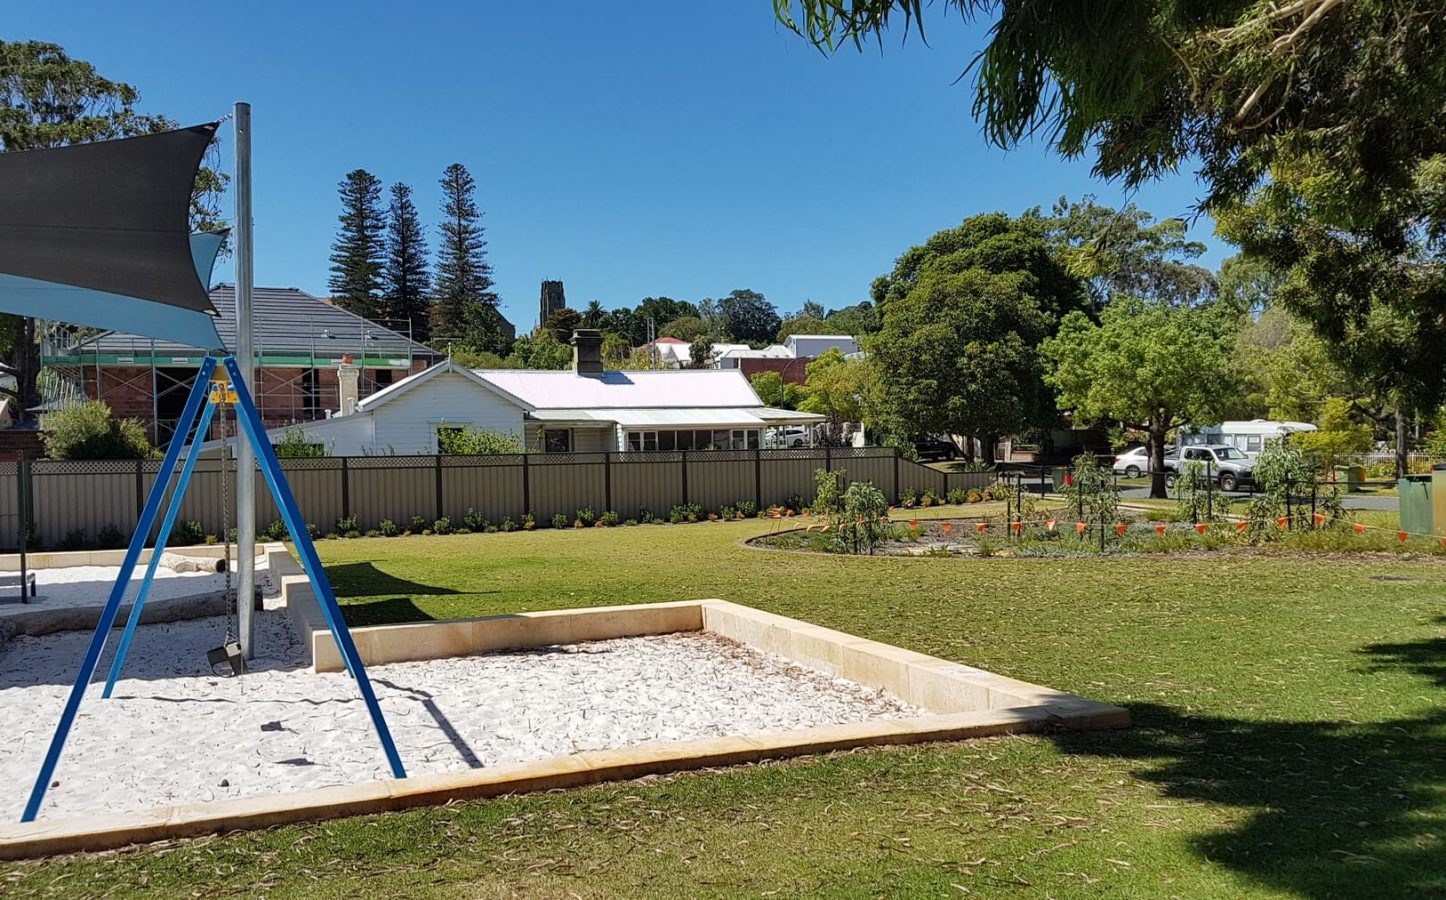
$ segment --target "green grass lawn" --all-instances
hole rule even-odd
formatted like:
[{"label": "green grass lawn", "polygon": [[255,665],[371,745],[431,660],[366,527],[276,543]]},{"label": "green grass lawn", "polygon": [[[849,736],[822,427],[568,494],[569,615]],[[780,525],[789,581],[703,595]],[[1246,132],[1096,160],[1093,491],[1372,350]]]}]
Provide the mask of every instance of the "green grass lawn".
[{"label": "green grass lawn", "polygon": [[865,558],[755,550],[739,542],[775,526],[757,522],[328,542],[320,547],[353,624],[718,596],[1131,708],[1136,724],[1130,731],[1009,738],[851,753],[272,830],[105,855],[0,866],[0,892],[7,897],[81,895],[337,897],[649,896],[740,895],[1106,897],[1446,896],[1446,561],[1412,555],[1274,552],[1122,556],[1071,559]]}]

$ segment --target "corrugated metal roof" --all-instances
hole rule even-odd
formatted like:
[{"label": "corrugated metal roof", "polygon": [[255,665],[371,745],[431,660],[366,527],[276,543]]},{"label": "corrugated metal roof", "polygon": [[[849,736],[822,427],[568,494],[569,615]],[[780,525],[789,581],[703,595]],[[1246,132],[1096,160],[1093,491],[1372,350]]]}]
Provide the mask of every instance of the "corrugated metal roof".
[{"label": "corrugated metal roof", "polygon": [[[260,355],[314,355],[321,358],[339,357],[346,352],[359,357],[393,357],[404,360],[413,357],[440,358],[440,354],[394,330],[337,307],[296,288],[255,288],[254,295],[255,348]],[[80,345],[80,354],[151,354],[151,339],[140,335],[121,332],[106,332]],[[210,297],[218,313],[217,330],[228,350],[235,344],[235,286],[223,285],[210,290]],[[191,356],[205,354],[202,349],[164,341],[155,341],[155,355]]]},{"label": "corrugated metal roof", "polygon": [[579,376],[570,371],[500,370],[478,370],[479,376],[537,409],[576,409],[599,410],[610,409],[762,407],[762,403],[744,376],[736,370],[682,370],[608,371],[599,376]]},{"label": "corrugated metal roof", "polygon": [[558,408],[536,411],[528,414],[529,419],[545,422],[552,422],[616,424],[631,428],[700,427],[738,427],[753,428],[785,424],[811,424],[825,421],[825,416],[788,410],[758,407],[742,408],[689,408],[666,409],[615,409],[601,410],[577,408]]}]

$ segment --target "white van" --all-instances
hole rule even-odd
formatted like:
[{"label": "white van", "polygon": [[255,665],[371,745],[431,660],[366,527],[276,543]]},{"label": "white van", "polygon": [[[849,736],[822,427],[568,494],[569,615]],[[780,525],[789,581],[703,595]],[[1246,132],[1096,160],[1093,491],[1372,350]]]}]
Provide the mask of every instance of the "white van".
[{"label": "white van", "polygon": [[1186,445],[1213,444],[1229,445],[1249,454],[1258,454],[1264,447],[1266,442],[1284,437],[1295,432],[1318,430],[1316,425],[1302,422],[1257,419],[1248,421],[1227,421],[1219,425],[1196,428],[1184,425],[1180,430],[1181,444]]}]

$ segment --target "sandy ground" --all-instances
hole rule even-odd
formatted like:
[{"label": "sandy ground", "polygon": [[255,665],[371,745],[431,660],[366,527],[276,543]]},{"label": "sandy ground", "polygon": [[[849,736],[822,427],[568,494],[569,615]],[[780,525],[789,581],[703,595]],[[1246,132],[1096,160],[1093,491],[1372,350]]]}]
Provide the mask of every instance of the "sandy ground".
[{"label": "sandy ground", "polygon": [[[119,571],[119,566],[75,566],[31,570],[36,576],[38,596],[25,605],[14,601],[18,594],[18,573],[6,573],[5,586],[0,588],[0,616],[19,615],[35,610],[103,606]],[[178,573],[164,567],[158,567],[149,595],[151,600],[164,600],[222,590],[224,573]],[[127,605],[134,599],[144,573],[144,565],[139,565],[123,599]]]},{"label": "sandy ground", "polygon": [[[412,773],[455,771],[650,742],[753,733],[922,714],[899,699],[703,633],[612,640],[529,651],[377,666],[369,670],[405,764]],[[215,677],[204,664],[204,650],[222,643],[226,619],[208,618],[140,627],[113,700],[102,701],[97,683],[88,691],[41,816],[54,818],[283,792],[390,777],[365,709],[349,677],[342,673],[313,674],[300,668],[304,656],[283,610],[273,608],[257,616],[259,659],[242,678]],[[69,633],[17,638],[0,648],[0,785],[0,817],[17,820],[90,634]]]}]

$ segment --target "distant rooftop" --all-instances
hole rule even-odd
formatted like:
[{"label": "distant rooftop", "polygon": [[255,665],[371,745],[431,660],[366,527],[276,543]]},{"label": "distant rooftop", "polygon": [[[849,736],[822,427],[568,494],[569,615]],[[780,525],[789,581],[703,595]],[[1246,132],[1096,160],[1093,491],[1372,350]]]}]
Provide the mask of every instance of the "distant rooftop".
[{"label": "distant rooftop", "polygon": [[[296,288],[255,288],[253,296],[255,347],[263,359],[270,357],[333,359],[348,353],[359,359],[439,359],[442,355],[400,332],[354,314]],[[188,357],[204,355],[205,350],[165,341],[158,341],[136,334],[114,331],[102,333],[78,345],[74,352],[81,356],[156,357]],[[233,349],[236,329],[234,285],[222,285],[210,290],[210,298],[218,313],[217,330],[226,348]]]}]

